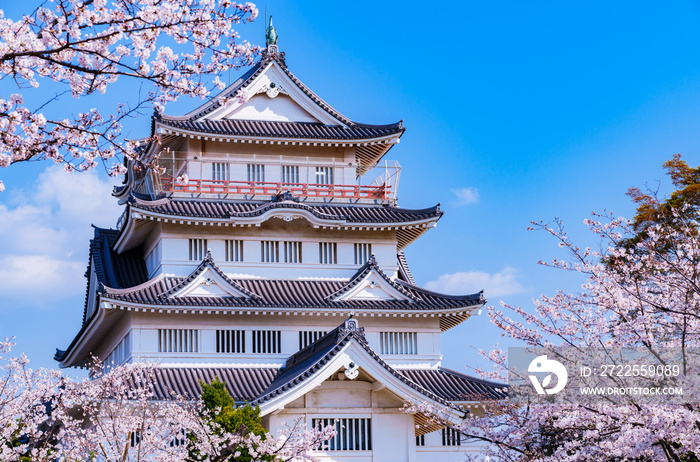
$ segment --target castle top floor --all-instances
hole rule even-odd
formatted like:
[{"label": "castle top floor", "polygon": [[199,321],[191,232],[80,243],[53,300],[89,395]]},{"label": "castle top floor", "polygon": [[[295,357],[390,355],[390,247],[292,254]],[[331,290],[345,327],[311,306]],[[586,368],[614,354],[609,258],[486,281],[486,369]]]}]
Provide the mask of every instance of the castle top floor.
[{"label": "castle top floor", "polygon": [[284,54],[277,51],[277,45],[268,45],[258,63],[221,93],[194,111],[179,117],[158,114],[153,117],[151,136],[142,148],[137,159],[129,160],[126,184],[114,192],[123,201],[132,193],[154,199],[162,196],[181,197],[206,197],[257,200],[288,192],[304,201],[395,204],[396,200],[400,168],[398,163],[384,160],[384,156],[400,139],[404,131],[403,122],[384,125],[371,125],[354,122],[337,111],[316,95],[287,69]]}]

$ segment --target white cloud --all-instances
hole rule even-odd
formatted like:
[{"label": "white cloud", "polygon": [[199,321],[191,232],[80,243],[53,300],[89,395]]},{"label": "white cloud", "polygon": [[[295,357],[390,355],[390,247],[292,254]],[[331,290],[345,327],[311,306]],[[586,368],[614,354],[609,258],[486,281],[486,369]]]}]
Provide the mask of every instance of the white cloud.
[{"label": "white cloud", "polygon": [[452,189],[451,191],[456,197],[457,201],[456,206],[458,207],[475,203],[479,202],[479,193],[476,187],[463,187],[462,188]]},{"label": "white cloud", "polygon": [[435,281],[428,282],[425,286],[427,289],[439,292],[451,294],[463,294],[474,293],[483,289],[484,293],[487,298],[499,297],[519,293],[527,289],[517,280],[518,270],[511,267],[506,267],[498,273],[492,274],[480,271],[460,272],[442,275]]},{"label": "white cloud", "polygon": [[105,227],[113,227],[122,210],[111,195],[112,185],[98,176],[95,171],[84,174],[67,173],[59,166],[51,166],[39,175],[34,185],[24,190],[5,191],[0,197],[0,248],[0,307],[8,305],[43,305],[83,293],[85,289],[83,276],[87,262],[88,241],[93,235],[92,223]]}]

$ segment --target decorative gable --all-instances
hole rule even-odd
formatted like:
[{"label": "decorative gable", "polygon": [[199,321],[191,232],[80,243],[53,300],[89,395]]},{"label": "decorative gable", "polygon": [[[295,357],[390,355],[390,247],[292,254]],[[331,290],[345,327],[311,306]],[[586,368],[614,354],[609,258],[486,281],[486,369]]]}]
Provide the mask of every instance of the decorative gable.
[{"label": "decorative gable", "polygon": [[268,91],[266,91],[261,94],[254,95],[245,103],[241,105],[235,110],[224,117],[228,119],[257,120],[291,122],[303,122],[316,123],[320,122],[288,96]]},{"label": "decorative gable", "polygon": [[271,60],[260,74],[256,76],[249,82],[239,89],[236,95],[231,95],[232,100],[227,104],[207,114],[197,121],[211,120],[216,121],[230,119],[320,123],[333,126],[343,126],[344,124],[321,107],[306,94],[290,77],[275,60]]},{"label": "decorative gable", "polygon": [[200,274],[195,277],[187,284],[179,290],[170,295],[168,298],[191,297],[220,297],[243,298],[249,298],[249,296],[234,286],[217,272],[210,267],[206,267]]},{"label": "decorative gable", "polygon": [[332,300],[335,301],[350,301],[355,300],[378,301],[399,300],[401,301],[412,300],[403,293],[395,288],[385,277],[382,273],[373,268],[368,271],[366,275],[354,284],[352,288]]}]

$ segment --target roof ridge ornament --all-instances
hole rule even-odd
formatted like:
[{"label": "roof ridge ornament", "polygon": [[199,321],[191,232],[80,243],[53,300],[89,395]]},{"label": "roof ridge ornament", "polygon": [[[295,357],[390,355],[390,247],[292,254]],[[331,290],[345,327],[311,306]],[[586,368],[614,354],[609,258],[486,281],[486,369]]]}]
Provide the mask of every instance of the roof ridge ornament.
[{"label": "roof ridge ornament", "polygon": [[266,30],[265,36],[266,42],[266,48],[262,52],[262,62],[270,60],[274,60],[283,67],[286,67],[285,56],[285,52],[280,52],[277,43],[278,37],[276,28],[274,28],[272,21],[272,15],[269,19],[269,24]]},{"label": "roof ridge ornament", "polygon": [[277,45],[278,35],[277,37],[277,32],[273,25],[272,15],[269,19],[269,24],[266,30],[266,46],[275,45]]}]

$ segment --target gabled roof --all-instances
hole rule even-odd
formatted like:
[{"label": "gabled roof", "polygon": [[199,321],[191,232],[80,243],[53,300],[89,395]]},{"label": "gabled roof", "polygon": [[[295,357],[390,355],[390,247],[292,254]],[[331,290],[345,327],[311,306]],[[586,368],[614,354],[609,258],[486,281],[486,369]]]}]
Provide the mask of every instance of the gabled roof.
[{"label": "gabled roof", "polygon": [[[156,123],[162,125],[188,131],[226,135],[312,139],[353,140],[368,140],[394,135],[401,136],[404,130],[402,122],[384,125],[377,125],[354,122],[336,110],[307,87],[287,68],[283,53],[271,53],[265,50],[260,61],[240,78],[216,96],[198,108],[183,116],[171,116],[163,115],[156,118]],[[278,90],[296,100],[301,96],[309,101],[319,110],[326,114],[325,123],[299,122],[286,122],[261,120],[221,119],[221,111],[243,105],[246,101],[240,101],[237,95],[247,92],[255,86],[260,86],[260,79],[267,73],[274,73],[285,80],[284,85],[291,84],[294,88],[285,89],[279,86],[282,82],[276,82]],[[268,90],[266,84],[257,89],[256,93]]]},{"label": "gabled roof", "polygon": [[401,399],[416,402],[428,402],[443,406],[449,413],[451,419],[459,419],[465,417],[464,408],[455,404],[475,402],[491,399],[504,399],[507,395],[507,385],[481,380],[441,368],[401,371],[393,368],[371,349],[365,337],[363,328],[358,327],[356,320],[350,318],[338,327],[310,345],[289,357],[265,391],[250,404],[260,406],[263,414],[269,413],[315,388],[343,369],[348,380],[356,380],[361,370],[364,374],[364,380],[377,381],[385,388]]},{"label": "gabled roof", "polygon": [[[350,313],[357,310],[364,310],[384,312],[399,311],[421,313],[429,312],[446,313],[451,315],[440,319],[441,329],[446,330],[455,326],[468,318],[473,310],[484,304],[482,293],[460,296],[437,294],[399,280],[393,281],[380,269],[373,257],[349,280],[251,279],[229,279],[209,256],[187,277],[160,276],[132,288],[120,289],[105,287],[102,294],[102,300],[118,304],[157,306],[179,310],[184,307],[203,308],[242,309],[260,311],[290,311],[307,310],[313,312],[330,310]],[[227,281],[236,290],[247,296],[244,297],[220,296],[173,296],[197,278],[206,268],[210,268]],[[353,290],[371,272],[405,297],[398,299],[374,299],[360,298],[338,299],[338,296]]]},{"label": "gabled roof", "polygon": [[[359,299],[372,300],[371,296],[360,298],[358,295],[359,290],[364,289],[364,282],[372,278],[381,280],[379,284],[374,280],[368,283],[373,286],[370,290],[375,289],[380,289],[382,296],[395,300],[419,302],[423,300],[418,292],[408,292],[403,286],[391,280],[381,269],[378,265],[374,255],[371,255],[369,260],[363,265],[348,283],[344,285],[341,289],[327,296],[326,300],[334,302],[345,301],[355,301]],[[387,301],[386,298],[382,301]]]},{"label": "gabled roof", "polygon": [[219,267],[215,264],[210,251],[207,250],[205,257],[198,267],[187,277],[181,280],[179,284],[174,285],[159,295],[160,298],[177,299],[187,295],[178,295],[186,292],[184,291],[199,277],[208,270],[212,270],[217,277],[231,288],[225,292],[236,298],[243,298],[260,299],[259,296],[249,291],[234,281],[228,278],[226,274],[221,271]]},{"label": "gabled roof", "polygon": [[[389,365],[369,347],[364,334],[364,328],[360,328],[355,320],[349,319],[320,339],[295,354],[290,356],[273,381],[260,397],[250,403],[254,405],[261,405],[294,389],[313,377],[328,363],[347,348],[348,344],[355,343],[371,357],[373,361],[398,381],[414,390],[428,399],[444,406],[455,408],[453,404],[430,391],[400,373]],[[361,368],[366,369],[368,364],[358,364]]]}]

